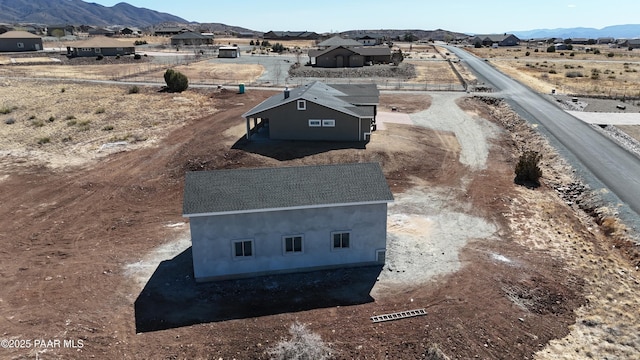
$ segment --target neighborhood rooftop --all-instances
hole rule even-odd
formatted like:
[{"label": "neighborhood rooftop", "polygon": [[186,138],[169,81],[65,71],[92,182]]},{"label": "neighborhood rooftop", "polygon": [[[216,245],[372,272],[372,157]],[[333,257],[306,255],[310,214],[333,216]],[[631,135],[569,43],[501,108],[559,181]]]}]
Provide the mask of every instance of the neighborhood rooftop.
[{"label": "neighborhood rooftop", "polygon": [[271,97],[241,116],[245,118],[286,103],[300,99],[309,101],[358,117],[374,116],[373,109],[366,107],[359,107],[354,105],[362,105],[377,104],[379,101],[379,91],[375,84],[341,85],[330,85],[317,81],[289,90],[289,97],[285,98],[281,93]]},{"label": "neighborhood rooftop", "polygon": [[184,216],[193,216],[232,213],[240,213],[277,210],[373,203],[382,203],[394,201],[379,163],[356,163],[354,164],[340,164],[292,167],[245,169],[188,172],[186,176],[183,209]]}]

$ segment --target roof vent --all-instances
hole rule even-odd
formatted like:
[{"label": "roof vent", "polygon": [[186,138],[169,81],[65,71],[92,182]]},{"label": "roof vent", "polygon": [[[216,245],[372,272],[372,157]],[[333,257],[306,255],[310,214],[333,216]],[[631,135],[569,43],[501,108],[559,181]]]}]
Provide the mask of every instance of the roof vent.
[{"label": "roof vent", "polygon": [[284,91],[284,99],[288,99],[290,95],[290,91],[288,87],[286,87]]}]

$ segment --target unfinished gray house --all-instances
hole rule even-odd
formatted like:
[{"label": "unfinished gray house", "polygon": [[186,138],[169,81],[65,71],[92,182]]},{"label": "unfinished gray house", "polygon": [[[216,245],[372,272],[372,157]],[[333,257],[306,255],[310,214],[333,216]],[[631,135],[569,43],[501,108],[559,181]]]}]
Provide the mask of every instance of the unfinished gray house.
[{"label": "unfinished gray house", "polygon": [[43,43],[41,37],[25,31],[7,31],[7,32],[0,34],[0,52],[11,52],[34,51],[43,50]]},{"label": "unfinished gray house", "polygon": [[[258,131],[267,131],[269,139],[278,140],[339,141],[369,141],[371,133],[376,129],[376,123],[377,107],[379,103],[379,91],[375,84],[333,84],[329,85],[317,81],[274,95],[242,115],[246,119],[247,139],[251,139],[252,134]],[[253,128],[250,127],[253,118]]]},{"label": "unfinished gray house", "polygon": [[386,247],[387,204],[394,200],[379,163],[357,163],[329,165],[188,172],[185,180],[183,215],[189,218],[191,234],[194,276],[197,282],[281,273],[384,264]]}]

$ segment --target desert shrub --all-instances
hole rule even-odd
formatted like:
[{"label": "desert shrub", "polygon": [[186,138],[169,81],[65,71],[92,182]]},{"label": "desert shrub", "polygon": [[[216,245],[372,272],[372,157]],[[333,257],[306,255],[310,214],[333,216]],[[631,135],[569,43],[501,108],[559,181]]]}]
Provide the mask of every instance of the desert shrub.
[{"label": "desert shrub", "polygon": [[10,125],[15,123],[15,119],[13,118],[9,118],[5,120],[5,124]]},{"label": "desert shrub", "polygon": [[67,121],[76,119],[74,115],[67,115],[65,119],[66,121],[67,119]]},{"label": "desert shrub", "polygon": [[599,79],[600,71],[599,69],[593,68],[595,69],[591,69],[591,79],[595,80]]},{"label": "desert shrub", "polygon": [[130,87],[128,91],[129,94],[135,94],[139,93],[140,90],[139,87],[134,85],[135,86]]},{"label": "desert shrub", "polygon": [[49,122],[54,122],[56,118],[54,116],[50,116],[48,119]]},{"label": "desert shrub", "polygon": [[599,49],[595,49],[593,52],[593,54],[597,55],[601,53]]},{"label": "desert shrub", "polygon": [[61,93],[63,93],[67,90],[64,88],[65,87],[61,88]]},{"label": "desert shrub", "polygon": [[101,129],[104,131],[110,131],[114,129],[114,126],[112,125],[106,125]]},{"label": "desert shrub", "polygon": [[562,52],[561,51],[560,56],[564,56],[565,54],[566,53]]},{"label": "desert shrub", "polygon": [[612,52],[609,52],[607,55],[607,57],[613,57],[616,55]]},{"label": "desert shrub", "polygon": [[101,107],[97,109],[96,108],[95,114],[102,114],[106,112],[105,108]]},{"label": "desert shrub", "polygon": [[137,46],[140,45],[146,45],[147,43],[147,41],[145,40],[137,40],[133,43]]},{"label": "desert shrub", "polygon": [[534,51],[536,53],[540,52],[538,51],[540,50],[536,48]]},{"label": "desert shrub", "polygon": [[37,143],[41,145],[46,144],[50,142],[50,138],[48,137],[43,137],[38,139]]},{"label": "desert shrub", "polygon": [[548,71],[548,73],[553,74],[557,74],[557,71],[554,69],[552,69]]},{"label": "desert shrub", "polygon": [[164,78],[167,85],[168,90],[172,92],[180,92],[185,91],[188,87],[188,78],[183,74],[178,71],[171,69],[167,69],[164,75]]},{"label": "desert shrub", "polygon": [[0,108],[0,114],[8,114],[12,112],[17,109],[17,106],[12,106],[14,107],[4,107]]},{"label": "desert shrub", "polygon": [[72,137],[70,136],[65,136],[67,137],[62,138],[62,142],[64,143],[72,141]]},{"label": "desert shrub", "polygon": [[96,58],[97,61],[103,60],[104,58],[104,56],[102,55],[98,55]]},{"label": "desert shrub", "polygon": [[530,52],[528,50],[525,54],[525,56],[530,56]]},{"label": "desert shrub", "polygon": [[575,56],[575,52],[571,52],[569,55],[570,57],[574,57]]},{"label": "desert shrub", "polygon": [[34,127],[43,127],[45,125],[43,121],[41,120],[35,120],[31,122]]},{"label": "desert shrub", "polygon": [[34,115],[30,115],[32,116],[29,116],[28,120],[32,120],[36,119],[36,116]]},{"label": "desert shrub", "polygon": [[325,360],[330,358],[331,354],[331,350],[330,346],[323,342],[321,338],[318,334],[312,332],[303,324],[296,322],[288,329],[292,339],[287,340],[283,339],[270,349],[269,353],[272,359],[283,360]]},{"label": "desert shrub", "polygon": [[546,50],[548,53],[552,53],[556,51],[556,50],[555,46],[552,45],[546,48],[548,49]]},{"label": "desert shrub", "polygon": [[439,348],[437,345],[431,345],[424,354],[423,359],[428,360],[450,360],[450,358],[443,353]]},{"label": "desert shrub", "polygon": [[143,57],[139,54],[135,54],[134,57],[135,60],[139,60]]},{"label": "desert shrub", "polygon": [[568,78],[574,78],[585,77],[583,76],[585,75],[578,71],[570,71],[565,74],[565,76]]},{"label": "desert shrub", "polygon": [[120,54],[117,54],[115,58],[116,59],[120,59]]},{"label": "desert shrub", "polygon": [[539,162],[543,156],[535,151],[525,151],[520,157],[518,163],[516,164],[515,171],[516,176],[514,181],[519,184],[530,185],[535,187],[539,186],[539,180],[542,175],[542,171],[539,166]]}]

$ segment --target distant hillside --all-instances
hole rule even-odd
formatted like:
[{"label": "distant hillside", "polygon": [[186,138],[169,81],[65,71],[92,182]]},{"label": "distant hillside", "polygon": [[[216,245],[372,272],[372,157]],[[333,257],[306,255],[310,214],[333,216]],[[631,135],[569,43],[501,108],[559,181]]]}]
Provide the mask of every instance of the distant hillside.
[{"label": "distant hillside", "polygon": [[600,37],[627,38],[640,38],[640,24],[630,24],[628,25],[621,25],[609,26],[601,29],[589,28],[569,28],[547,29],[540,29],[525,31],[514,31],[510,32],[522,39],[543,38],[548,38],[552,37],[559,38],[585,38],[596,39]]},{"label": "distant hillside", "polygon": [[419,39],[429,39],[443,41],[451,40],[460,37],[466,37],[467,35],[462,33],[458,33],[440,29],[434,30],[398,30],[386,29],[384,30],[352,30],[340,33],[341,35],[350,37],[351,38],[364,33],[370,33],[383,35],[391,39],[394,39],[398,37],[403,38],[407,34],[412,34]]},{"label": "distant hillside", "polygon": [[118,25],[142,27],[146,27],[165,22],[182,23],[187,23],[188,21],[176,16],[130,5],[126,3],[120,3],[111,7],[107,7],[93,3],[89,3],[79,0],[0,0],[0,22],[9,23],[70,24],[80,24],[106,26],[111,25]]}]

